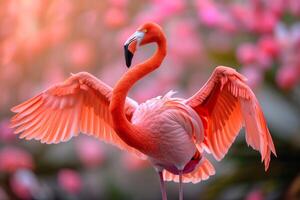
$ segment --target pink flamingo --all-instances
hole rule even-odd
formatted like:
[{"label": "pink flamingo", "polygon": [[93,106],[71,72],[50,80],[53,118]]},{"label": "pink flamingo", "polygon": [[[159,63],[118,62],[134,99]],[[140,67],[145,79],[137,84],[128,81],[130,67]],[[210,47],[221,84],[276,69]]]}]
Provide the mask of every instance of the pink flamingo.
[{"label": "pink flamingo", "polygon": [[220,66],[216,68],[207,82],[198,92],[188,99],[174,98],[172,90],[164,96],[151,99],[139,105],[133,100],[127,96],[129,89],[140,79],[159,67],[166,55],[166,38],[160,26],[154,23],[145,23],[127,40],[124,47],[125,51],[126,65],[130,67],[133,55],[137,47],[151,43],[156,43],[158,48],[152,57],[144,62],[129,69],[118,82],[113,89],[89,73],[83,72],[73,75],[64,82],[54,86],[12,109],[17,114],[11,119],[12,127],[17,128],[14,133],[21,133],[20,138],[39,140],[43,143],[56,143],[67,141],[81,132],[96,137],[149,160],[159,175],[162,199],[166,200],[167,197],[164,180],[179,182],[179,199],[183,200],[183,182],[191,182],[195,183],[206,179],[215,173],[215,169],[205,156],[204,151],[211,153],[217,160],[221,160],[227,152],[243,125],[246,130],[246,140],[249,145],[261,153],[261,157],[267,171],[269,165],[271,152],[276,155],[275,148],[260,106],[254,94],[246,83],[246,78],[231,68]]}]

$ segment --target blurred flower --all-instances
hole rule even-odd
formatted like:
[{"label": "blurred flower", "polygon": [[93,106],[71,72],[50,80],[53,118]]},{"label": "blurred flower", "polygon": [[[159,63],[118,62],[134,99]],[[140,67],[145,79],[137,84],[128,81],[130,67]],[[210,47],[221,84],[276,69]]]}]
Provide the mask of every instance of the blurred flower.
[{"label": "blurred flower", "polygon": [[292,88],[299,82],[300,78],[300,70],[293,66],[282,66],[284,67],[280,67],[276,75],[276,81],[279,87],[280,87],[283,89],[290,89]]},{"label": "blurred flower", "polygon": [[232,6],[231,13],[235,20],[243,25],[248,31],[260,34],[269,33],[273,32],[273,31],[279,20],[278,11],[277,9],[277,13],[271,11],[269,8],[268,4],[264,4],[263,0],[256,0],[254,1],[248,1],[243,4],[239,4],[237,3]]},{"label": "blurred flower", "polygon": [[66,191],[73,194],[77,194],[80,192],[82,185],[81,177],[80,177],[79,173],[74,170],[68,169],[61,169],[58,174],[58,184]]},{"label": "blurred flower", "polygon": [[35,166],[34,165],[33,160],[31,155],[24,150],[16,147],[11,147],[5,147],[1,149],[0,150],[0,171],[5,172],[9,172],[9,173],[17,171],[19,169],[24,169],[22,168],[31,169]]},{"label": "blurred flower", "polygon": [[272,63],[272,59],[271,56],[276,55],[278,50],[278,48],[274,44],[270,45],[266,43],[270,41],[261,41],[261,43],[260,47],[254,44],[250,43],[244,43],[239,46],[237,50],[237,57],[240,63],[247,65],[251,64],[256,66],[256,67],[264,69],[268,69],[270,68]]},{"label": "blurred flower", "polygon": [[13,132],[13,128],[12,130],[9,126],[10,123],[8,119],[3,119],[5,120],[0,121],[0,142],[9,142],[13,141],[16,137],[15,133],[14,135]]},{"label": "blurred flower", "polygon": [[280,50],[280,47],[277,40],[275,38],[268,36],[270,37],[264,37],[260,38],[258,45],[262,52],[263,52],[269,56],[273,58],[276,58]]},{"label": "blurred flower", "polygon": [[38,194],[39,190],[39,184],[36,176],[31,171],[27,170],[21,170],[23,169],[16,171],[13,175],[10,180],[10,183],[11,189],[14,193],[19,199],[29,200],[32,199]]},{"label": "blurred flower", "polygon": [[255,31],[261,33],[269,33],[273,31],[276,26],[278,22],[278,21],[277,17],[270,12],[264,12],[262,13],[258,13],[254,16],[253,17],[253,27],[250,27]]},{"label": "blurred flower", "polygon": [[265,199],[263,194],[261,190],[257,189],[255,190],[254,190],[247,194],[245,200],[263,200]]},{"label": "blurred flower", "polygon": [[[200,59],[202,47],[202,43],[199,36],[196,32],[196,28],[194,23],[189,19],[182,19],[184,20],[179,20],[170,27],[170,32],[172,33],[170,36],[169,40],[170,50],[170,54],[175,61],[173,62],[177,63],[175,62],[189,61],[196,57]],[[178,39],[180,38],[184,39],[184,42]]]},{"label": "blurred flower", "polygon": [[200,22],[206,26],[213,28],[216,28],[221,31],[224,32],[224,31],[233,33],[237,30],[237,25],[234,19],[228,9],[226,11],[226,7],[222,3],[215,1],[209,0],[205,1],[199,0],[197,1],[196,2],[197,12]]},{"label": "blurred flower", "polygon": [[198,14],[200,20],[204,25],[214,27],[218,25],[221,19],[222,18],[221,13],[218,9],[216,3],[215,5],[214,1],[209,0],[205,1],[199,0],[195,2],[197,2]]},{"label": "blurred flower", "polygon": [[290,10],[293,15],[300,16],[300,4],[299,0],[289,0],[288,2],[288,6]]},{"label": "blurred flower", "polygon": [[154,6],[156,6],[158,12],[161,11],[160,14],[164,13],[165,16],[170,16],[176,13],[183,11],[183,10],[185,7],[185,1],[183,0],[171,0],[173,1],[165,0],[153,0]]},{"label": "blurred flower", "polygon": [[76,141],[76,147],[77,153],[81,162],[87,167],[96,167],[100,165],[103,161],[105,158],[105,154],[101,143],[94,138],[87,137],[83,137]]},{"label": "blurred flower", "polygon": [[251,64],[255,62],[256,60],[257,52],[257,48],[251,43],[244,43],[239,46],[237,50],[237,57],[240,63],[245,64]]}]

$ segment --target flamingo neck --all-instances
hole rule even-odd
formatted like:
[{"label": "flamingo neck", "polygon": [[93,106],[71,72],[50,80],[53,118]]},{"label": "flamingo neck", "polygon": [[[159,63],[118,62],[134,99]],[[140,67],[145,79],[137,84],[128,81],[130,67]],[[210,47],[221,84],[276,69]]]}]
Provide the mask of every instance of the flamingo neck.
[{"label": "flamingo neck", "polygon": [[151,148],[151,144],[144,144],[147,143],[145,136],[141,134],[137,127],[136,127],[130,122],[126,116],[125,109],[125,103],[128,92],[133,85],[139,80],[156,69],[160,66],[166,54],[166,42],[164,38],[159,42],[157,42],[158,47],[156,51],[153,56],[144,62],[136,65],[126,72],[123,76],[117,83],[113,91],[112,95],[112,99],[110,105],[110,109],[112,116],[114,127],[115,130],[121,139],[129,145],[142,151],[143,152],[149,151]]}]

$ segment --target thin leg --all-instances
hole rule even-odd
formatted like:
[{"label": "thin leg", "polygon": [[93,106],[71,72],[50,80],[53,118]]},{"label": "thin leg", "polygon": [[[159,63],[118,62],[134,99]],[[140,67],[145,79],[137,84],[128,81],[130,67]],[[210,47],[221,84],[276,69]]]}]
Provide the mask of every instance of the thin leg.
[{"label": "thin leg", "polygon": [[179,200],[183,200],[183,192],[182,177],[182,170],[180,170],[179,173]]},{"label": "thin leg", "polygon": [[160,171],[158,172],[160,179],[160,187],[162,195],[162,200],[167,200],[167,197],[165,183],[163,177],[162,171]]}]

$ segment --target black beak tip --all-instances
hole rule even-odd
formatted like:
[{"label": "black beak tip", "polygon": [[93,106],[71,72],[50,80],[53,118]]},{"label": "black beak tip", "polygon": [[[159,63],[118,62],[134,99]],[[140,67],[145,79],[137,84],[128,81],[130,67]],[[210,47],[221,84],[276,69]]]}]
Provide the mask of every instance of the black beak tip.
[{"label": "black beak tip", "polygon": [[128,45],[124,45],[124,53],[125,57],[126,65],[128,68],[131,66],[133,55],[128,49]]}]

